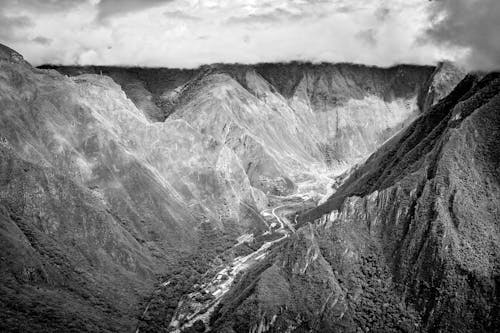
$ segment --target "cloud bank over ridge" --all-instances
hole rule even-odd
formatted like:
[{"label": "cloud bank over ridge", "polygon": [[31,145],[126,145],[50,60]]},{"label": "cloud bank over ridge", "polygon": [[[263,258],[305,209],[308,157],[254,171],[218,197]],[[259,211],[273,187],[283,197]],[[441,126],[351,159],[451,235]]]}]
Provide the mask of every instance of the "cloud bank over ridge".
[{"label": "cloud bank over ridge", "polygon": [[396,0],[384,2],[369,0],[122,0],[0,0],[0,42],[18,50],[32,63],[132,65],[147,66],[192,67],[207,63],[226,62],[253,63],[298,60],[309,61],[352,62],[386,66],[401,62],[427,64],[446,59],[457,61],[473,68],[493,68],[498,66],[499,52],[498,18],[500,3],[496,0]]}]

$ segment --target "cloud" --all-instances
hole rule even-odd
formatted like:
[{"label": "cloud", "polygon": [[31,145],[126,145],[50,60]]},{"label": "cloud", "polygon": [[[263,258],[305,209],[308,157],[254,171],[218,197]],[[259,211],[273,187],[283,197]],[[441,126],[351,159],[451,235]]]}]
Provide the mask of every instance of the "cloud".
[{"label": "cloud", "polygon": [[309,18],[314,17],[324,17],[324,14],[310,12],[299,10],[293,12],[286,9],[278,8],[271,11],[255,14],[254,13],[242,16],[233,16],[229,18],[224,22],[231,25],[246,24],[257,24],[278,23],[286,21],[295,20],[300,20]]},{"label": "cloud", "polygon": [[38,36],[34,38],[33,37],[32,41],[39,44],[44,45],[50,45],[52,43],[52,39],[41,36]]},{"label": "cloud", "polygon": [[360,39],[362,41],[371,46],[375,46],[377,44],[377,40],[376,36],[377,32],[373,29],[372,28],[368,29],[360,31],[356,34],[356,38]]},{"label": "cloud", "polygon": [[264,14],[251,14],[244,16],[233,16],[227,19],[225,22],[230,25],[247,24],[276,23],[282,20],[282,17],[273,13],[268,13]]},{"label": "cloud", "polygon": [[486,70],[500,69],[500,0],[437,0],[431,4],[429,13],[431,22],[431,27],[427,29],[423,37],[423,41],[429,41],[432,43],[446,47],[456,47],[463,48],[467,51],[461,60],[469,69]]},{"label": "cloud", "polygon": [[20,29],[26,28],[32,26],[33,24],[32,20],[27,16],[12,16],[6,15],[0,12],[0,39],[4,41],[13,41],[21,37],[18,33]]},{"label": "cloud", "polygon": [[344,5],[337,7],[336,10],[338,13],[351,13],[356,11],[357,9],[358,8],[351,6],[347,5]]},{"label": "cloud", "polygon": [[45,13],[50,12],[55,12],[66,11],[73,8],[81,5],[90,2],[90,0],[25,0],[21,1],[17,0],[3,0],[1,1],[3,8],[10,8],[16,10],[20,9],[25,10],[36,12],[41,12]]},{"label": "cloud", "polygon": [[431,25],[428,9],[429,2],[425,0],[391,0],[390,4],[369,0],[102,0],[1,0],[0,15],[11,20],[0,19],[0,38],[34,65],[43,63],[121,65],[180,67],[195,67],[202,64],[228,62],[248,63],[298,60],[318,62],[352,62],[383,66],[404,62],[430,64],[445,59],[457,58],[456,46],[442,47],[429,37],[422,43],[414,43]]},{"label": "cloud", "polygon": [[195,21],[200,21],[203,19],[202,18],[197,16],[191,15],[187,13],[180,10],[171,10],[173,11],[168,11],[164,12],[164,14],[167,18],[172,19],[177,19],[190,21],[197,22]]},{"label": "cloud", "polygon": [[382,22],[387,20],[387,19],[391,13],[390,9],[386,7],[378,7],[374,14],[377,19],[378,20]]},{"label": "cloud", "polygon": [[133,13],[139,11],[162,5],[164,4],[173,2],[175,0],[109,0],[102,0],[97,4],[98,12],[98,20],[102,20],[110,17],[129,13]]}]

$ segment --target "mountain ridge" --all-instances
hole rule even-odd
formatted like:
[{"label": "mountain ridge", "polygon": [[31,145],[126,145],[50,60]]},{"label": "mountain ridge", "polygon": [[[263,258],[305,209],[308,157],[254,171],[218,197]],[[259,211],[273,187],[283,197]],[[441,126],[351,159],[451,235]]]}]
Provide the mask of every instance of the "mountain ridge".
[{"label": "mountain ridge", "polygon": [[[388,67],[367,66],[361,64],[339,63],[321,63],[317,64],[304,62],[292,62],[288,63],[261,63],[253,65],[237,64],[218,64],[204,65],[194,69],[163,68],[149,67],[97,66],[74,66],[42,65],[37,67],[44,69],[55,69],[67,75],[75,75],[84,73],[107,74],[115,78],[120,74],[113,75],[113,73],[122,72],[126,72],[141,76],[139,72],[143,72],[146,77],[145,81],[147,81],[147,75],[160,71],[163,77],[175,77],[180,76],[181,81],[173,80],[176,87],[184,85],[200,74],[207,74],[225,73],[230,75],[246,88],[246,81],[244,76],[246,72],[254,70],[261,75],[277,88],[279,92],[287,98],[291,97],[291,88],[285,86],[276,80],[280,71],[286,73],[295,73],[296,77],[291,81],[292,87],[298,85],[302,75],[309,71],[324,71],[325,68],[341,69],[346,68],[364,70],[374,70],[384,72],[396,72],[403,69],[416,69],[428,71],[428,76],[437,67],[406,64],[400,64]],[[273,68],[279,72],[272,73]],[[119,78],[116,83],[121,83]],[[156,81],[153,77],[152,82]]]}]

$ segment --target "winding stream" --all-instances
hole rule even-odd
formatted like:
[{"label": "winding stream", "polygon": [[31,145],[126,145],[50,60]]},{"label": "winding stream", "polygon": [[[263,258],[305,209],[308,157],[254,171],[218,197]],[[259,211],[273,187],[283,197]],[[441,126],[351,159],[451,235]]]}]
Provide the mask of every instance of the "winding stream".
[{"label": "winding stream", "polygon": [[[266,242],[255,251],[245,256],[236,257],[217,272],[211,280],[202,284],[198,290],[189,294],[185,295],[179,303],[170,323],[169,328],[174,332],[179,333],[184,329],[192,326],[196,321],[201,320],[208,328],[210,317],[222,298],[230,289],[239,273],[244,271],[257,262],[265,258],[269,252],[269,249],[274,245],[281,242],[295,232],[295,226],[285,215],[295,212],[304,202],[313,200],[314,202],[323,201],[333,193],[331,188],[335,181],[335,177],[322,175],[321,180],[316,177],[316,181],[326,190],[323,196],[310,190],[310,184],[301,184],[302,189],[309,188],[308,192],[299,190],[293,194],[281,197],[276,197],[280,203],[275,206],[261,211],[260,214],[265,220],[273,222],[268,224],[268,230],[263,234],[281,234],[280,238]],[[253,234],[241,235],[237,243],[233,248],[247,241],[253,240]],[[201,301],[203,294],[211,294],[211,300]]]},{"label": "winding stream", "polygon": [[[296,210],[294,208],[299,203],[292,203],[288,204],[282,204],[273,208],[269,208],[259,212],[265,219],[270,217],[279,225],[278,229],[271,230],[277,224],[271,223],[269,229],[266,233],[282,234],[280,238],[270,241],[265,242],[259,249],[245,256],[236,257],[233,261],[225,266],[215,274],[214,278],[205,284],[201,285],[200,290],[187,295],[188,296],[181,300],[169,326],[175,332],[179,333],[181,330],[191,326],[198,320],[203,321],[207,326],[211,314],[219,303],[222,298],[229,290],[238,274],[246,269],[256,262],[265,258],[270,248],[274,245],[282,241],[295,231],[293,224],[284,215]],[[202,289],[204,293],[210,293],[213,297],[210,301],[203,303],[196,301],[197,296],[201,295]],[[283,197],[284,200],[294,198],[309,199],[309,196],[303,196],[299,194],[294,194],[287,197]]]}]

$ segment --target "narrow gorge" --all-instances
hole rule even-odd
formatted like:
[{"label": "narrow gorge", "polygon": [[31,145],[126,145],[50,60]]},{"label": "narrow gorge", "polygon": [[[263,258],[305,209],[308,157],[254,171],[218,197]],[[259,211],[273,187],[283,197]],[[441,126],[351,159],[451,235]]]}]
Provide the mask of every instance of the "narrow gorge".
[{"label": "narrow gorge", "polygon": [[0,327],[1,331],[79,332],[425,332],[494,331],[500,327],[500,205],[500,76],[496,73],[467,73],[447,62],[434,66],[398,65],[387,69],[354,64],[306,63],[214,64],[192,69],[45,65],[34,68],[18,53],[0,44],[0,188],[1,244]]}]

